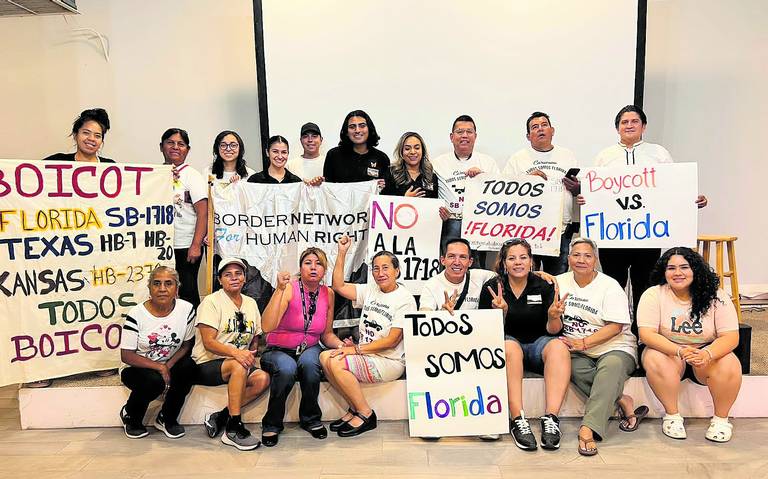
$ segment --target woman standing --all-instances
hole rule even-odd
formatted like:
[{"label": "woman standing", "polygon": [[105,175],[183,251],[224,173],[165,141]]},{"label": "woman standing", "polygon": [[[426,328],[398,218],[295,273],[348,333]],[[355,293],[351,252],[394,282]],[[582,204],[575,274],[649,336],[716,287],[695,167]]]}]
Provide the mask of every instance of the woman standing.
[{"label": "woman standing", "polygon": [[283,429],[286,400],[298,376],[301,389],[301,401],[299,407],[300,426],[315,438],[322,439],[327,438],[327,430],[321,421],[322,412],[318,403],[318,397],[322,371],[319,357],[322,349],[320,342],[327,347],[340,348],[344,344],[333,332],[334,292],[322,283],[327,269],[327,257],[321,249],[312,247],[302,253],[299,261],[300,271],[298,279],[292,281],[289,272],[279,272],[277,278],[277,287],[262,316],[262,329],[267,335],[267,347],[261,358],[261,367],[271,375],[270,396],[267,410],[262,420],[262,443],[269,447],[278,444],[278,435]]},{"label": "woman standing", "polygon": [[354,302],[354,307],[363,309],[359,327],[359,343],[321,352],[320,360],[327,378],[348,403],[349,407],[346,415],[330,424],[330,429],[342,437],[356,436],[377,427],[376,413],[372,410],[363,393],[359,383],[393,382],[404,373],[404,347],[402,342],[403,312],[416,310],[415,299],[405,288],[396,282],[400,272],[398,259],[391,252],[381,251],[375,254],[372,260],[372,274],[375,284],[352,284],[344,281],[344,270],[345,256],[351,244],[350,237],[344,236],[338,240],[338,254],[333,273],[333,288],[336,293]]},{"label": "woman standing", "polygon": [[289,154],[289,146],[288,141],[282,136],[276,135],[269,138],[267,143],[266,152],[269,162],[269,166],[264,170],[258,173],[253,174],[248,180],[248,182],[266,184],[272,184],[295,183],[303,181],[299,177],[290,172],[286,167]]},{"label": "woman standing", "polygon": [[98,156],[98,154],[102,147],[106,134],[110,127],[110,123],[108,115],[104,109],[98,108],[83,110],[73,123],[72,128],[71,135],[75,141],[76,151],[73,153],[58,153],[44,158],[44,161],[71,161],[94,162],[114,163],[114,160]]},{"label": "woman standing", "polygon": [[731,439],[733,426],[728,421],[729,412],[738,395],[742,379],[740,363],[733,351],[739,342],[738,321],[736,310],[730,298],[719,286],[719,278],[700,255],[688,248],[680,247],[668,250],[657,262],[651,276],[652,287],[643,294],[638,309],[638,324],[640,339],[647,347],[643,353],[642,360],[649,384],[667,412],[662,421],[662,432],[672,438],[684,440],[687,436],[678,407],[678,397],[681,380],[687,378],[698,384],[708,386],[714,404],[714,415],[705,436],[709,441],[726,442]]},{"label": "woman standing", "polygon": [[427,149],[422,137],[416,132],[406,132],[400,138],[394,151],[394,162],[389,169],[389,173],[385,179],[385,187],[380,194],[400,196],[434,198],[438,198],[437,183],[437,177],[429,160]]},{"label": "woman standing", "polygon": [[216,137],[213,144],[213,150],[214,160],[211,166],[207,167],[204,173],[205,177],[213,176],[216,178],[215,182],[223,186],[233,183],[242,179],[246,180],[256,172],[247,166],[244,158],[245,148],[243,141],[239,134],[230,130],[226,130],[219,133]]}]

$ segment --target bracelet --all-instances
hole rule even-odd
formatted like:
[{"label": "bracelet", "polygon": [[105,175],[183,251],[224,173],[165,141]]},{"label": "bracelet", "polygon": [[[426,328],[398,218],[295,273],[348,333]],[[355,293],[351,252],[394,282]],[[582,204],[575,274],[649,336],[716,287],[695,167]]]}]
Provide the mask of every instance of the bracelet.
[{"label": "bracelet", "polygon": [[582,338],[582,343],[583,349],[585,352],[587,348],[586,343],[586,338]]},{"label": "bracelet", "polygon": [[712,354],[711,351],[707,348],[702,348],[702,350],[707,352],[709,354],[710,360],[711,362],[714,359]]},{"label": "bracelet", "polygon": [[361,349],[359,343],[354,345],[355,349],[355,350],[358,355],[362,355]]},{"label": "bracelet", "polygon": [[683,348],[682,345],[680,348],[679,346],[676,352],[676,356],[680,359],[682,359],[680,353],[680,352]]}]

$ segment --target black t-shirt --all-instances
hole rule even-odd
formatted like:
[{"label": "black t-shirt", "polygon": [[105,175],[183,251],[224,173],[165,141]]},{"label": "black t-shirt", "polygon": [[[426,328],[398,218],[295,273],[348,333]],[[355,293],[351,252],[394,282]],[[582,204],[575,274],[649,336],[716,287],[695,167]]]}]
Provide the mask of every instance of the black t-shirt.
[{"label": "black t-shirt", "polygon": [[426,198],[438,198],[438,185],[437,174],[433,172],[432,181],[428,183],[422,173],[415,179],[405,184],[397,184],[390,170],[387,174],[385,180],[385,186],[381,193],[383,195],[405,196],[405,194],[411,187],[423,189]]},{"label": "black t-shirt", "polygon": [[324,165],[323,174],[325,181],[340,183],[358,182],[386,178],[390,164],[390,160],[386,154],[375,148],[371,148],[364,154],[359,154],[350,148],[345,148],[338,146],[328,151]]},{"label": "black t-shirt", "polygon": [[[504,323],[505,335],[513,337],[523,344],[531,343],[540,337],[550,335],[545,328],[548,318],[548,309],[554,299],[554,287],[534,274],[529,272],[526,286],[520,297],[516,298],[509,287],[507,278],[503,277],[503,296],[509,308]],[[498,277],[485,283],[481,291],[479,302],[479,309],[490,309],[493,299],[488,290],[488,286],[495,292],[497,288]]]},{"label": "black t-shirt", "polygon": [[[42,160],[44,161],[75,161],[75,153],[57,153],[47,157]],[[99,157],[99,162],[106,163],[115,163],[115,161],[111,159],[103,157]]]},{"label": "black t-shirt", "polygon": [[269,175],[268,171],[266,170],[256,173],[250,176],[247,181],[252,183],[267,184],[282,184],[302,182],[302,179],[296,175],[292,174],[287,168],[285,171],[285,175],[282,181],[280,181],[273,177]]}]

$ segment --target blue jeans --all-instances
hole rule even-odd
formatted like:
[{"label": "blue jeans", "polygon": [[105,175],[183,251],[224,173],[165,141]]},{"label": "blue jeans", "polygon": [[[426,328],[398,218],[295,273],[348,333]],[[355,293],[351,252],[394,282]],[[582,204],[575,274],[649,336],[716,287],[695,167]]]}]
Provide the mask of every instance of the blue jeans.
[{"label": "blue jeans", "polygon": [[261,356],[261,368],[271,375],[269,404],[267,410],[262,420],[262,432],[279,432],[283,430],[283,424],[286,400],[297,379],[300,383],[301,395],[299,410],[300,425],[308,429],[321,424],[322,412],[318,403],[318,398],[322,372],[319,357],[322,347],[318,344],[306,349],[298,358],[293,354],[289,354],[283,349],[269,349]]},{"label": "blue jeans", "polygon": [[530,371],[539,374],[543,374],[544,369],[543,350],[550,341],[558,339],[554,336],[541,336],[531,343],[522,343],[512,336],[505,335],[505,340],[517,342],[521,348],[523,353],[523,364],[524,370]]}]

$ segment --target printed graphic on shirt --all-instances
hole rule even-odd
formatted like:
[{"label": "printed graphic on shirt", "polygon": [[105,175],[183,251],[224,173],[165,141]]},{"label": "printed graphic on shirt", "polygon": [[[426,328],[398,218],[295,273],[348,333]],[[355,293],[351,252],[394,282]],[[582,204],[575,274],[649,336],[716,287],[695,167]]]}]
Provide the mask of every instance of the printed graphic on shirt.
[{"label": "printed graphic on shirt", "polygon": [[157,331],[150,333],[147,337],[147,342],[149,346],[146,357],[154,361],[163,362],[167,361],[177,349],[183,339],[168,325],[163,325]]}]

